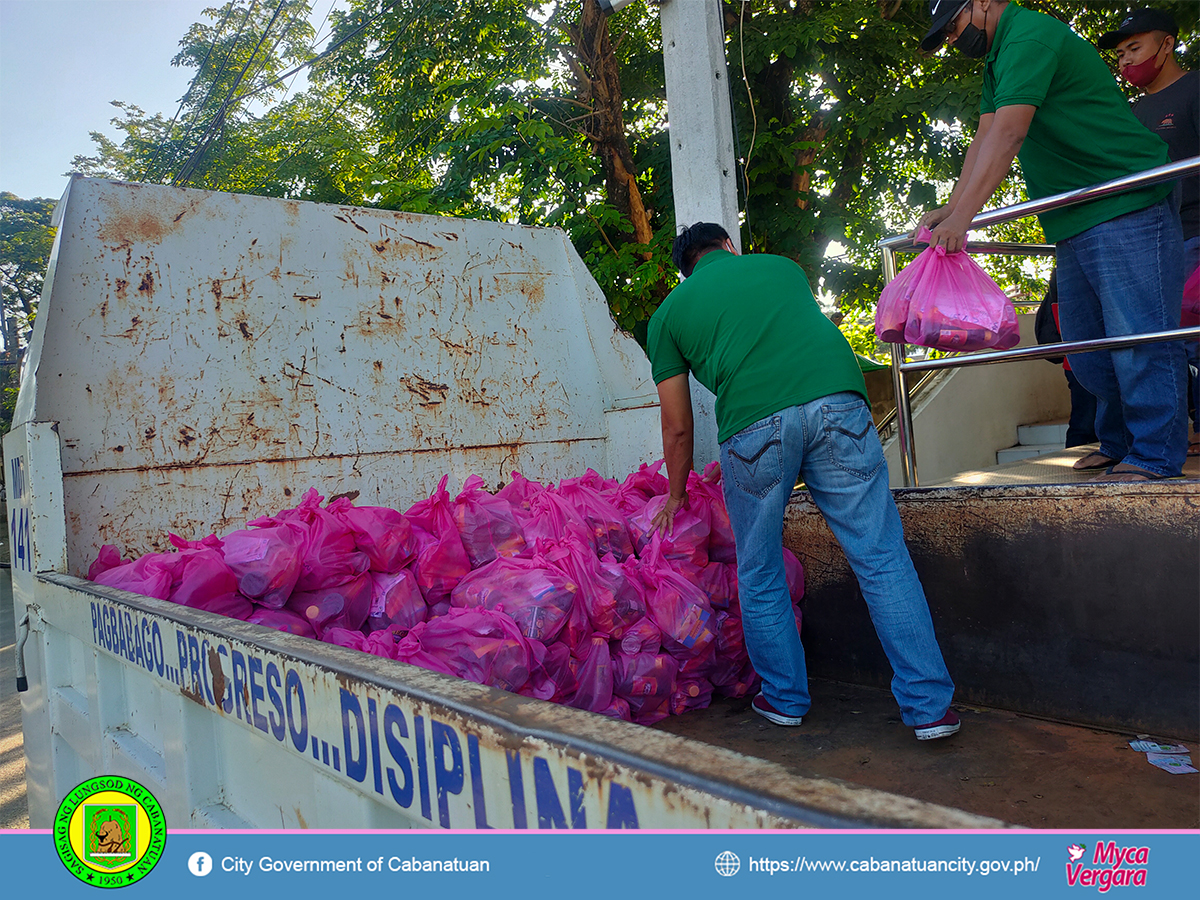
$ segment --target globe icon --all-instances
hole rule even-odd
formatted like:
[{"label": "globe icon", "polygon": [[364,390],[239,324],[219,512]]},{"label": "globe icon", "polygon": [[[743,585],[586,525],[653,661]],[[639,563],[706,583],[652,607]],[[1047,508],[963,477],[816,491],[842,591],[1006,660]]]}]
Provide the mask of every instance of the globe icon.
[{"label": "globe icon", "polygon": [[727,850],[718,854],[715,860],[715,867],[717,872],[721,875],[727,877],[735,875],[740,870],[740,860],[738,856],[731,851]]}]

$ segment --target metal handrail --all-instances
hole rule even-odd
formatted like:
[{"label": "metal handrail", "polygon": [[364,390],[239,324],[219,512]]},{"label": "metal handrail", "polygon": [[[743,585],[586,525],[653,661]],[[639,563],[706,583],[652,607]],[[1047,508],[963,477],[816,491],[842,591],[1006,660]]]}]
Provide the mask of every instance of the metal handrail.
[{"label": "metal handrail", "polygon": [[[1158,342],[1200,337],[1200,327],[1074,342],[1064,342],[1008,351],[959,355],[951,358],[905,362],[902,343],[891,344],[892,371],[903,482],[905,486],[918,486],[911,404],[905,376],[909,372],[926,371],[1045,358],[1086,351],[1114,349]],[[1200,155],[1113,180],[1047,197],[982,212],[974,217],[969,227],[977,229],[1175,179],[1192,172],[1200,172]],[[1050,255],[1054,253],[1054,245],[1006,242],[968,241],[965,248],[968,252],[995,253],[1014,255]],[[891,236],[879,242],[885,285],[896,277],[896,253],[917,249],[916,243],[908,233]]]}]

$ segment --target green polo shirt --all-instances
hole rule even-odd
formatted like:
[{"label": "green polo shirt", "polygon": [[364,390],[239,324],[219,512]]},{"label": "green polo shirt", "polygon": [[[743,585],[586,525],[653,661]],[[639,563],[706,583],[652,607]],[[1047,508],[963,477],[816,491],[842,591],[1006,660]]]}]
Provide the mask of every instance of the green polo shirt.
[{"label": "green polo shirt", "polygon": [[866,396],[866,388],[857,359],[840,330],[821,312],[802,269],[789,258],[767,254],[740,256],[718,249],[699,258],[691,275],[672,291],[649,321],[647,346],[655,383],[689,371],[716,396],[716,414],[721,442],[755,422],[778,411],[834,393],[850,391]]},{"label": "green polo shirt", "polygon": [[[1021,168],[1031,200],[1137,173],[1169,162],[1165,144],[1139,124],[1097,50],[1056,18],[1021,8],[1011,1],[1003,11],[988,58],[983,84],[981,112],[986,114],[1008,105],[1034,105],[1037,109],[1019,153]],[[1148,207],[1170,194],[1174,183],[1165,183],[1043,213],[1039,217],[1048,242],[1058,242],[1122,215]]]}]

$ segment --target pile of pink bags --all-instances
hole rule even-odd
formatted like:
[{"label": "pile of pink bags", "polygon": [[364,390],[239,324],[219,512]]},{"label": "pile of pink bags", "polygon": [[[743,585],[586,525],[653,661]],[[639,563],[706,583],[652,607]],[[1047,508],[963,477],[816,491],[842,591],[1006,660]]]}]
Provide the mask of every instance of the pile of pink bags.
[{"label": "pile of pink bags", "polygon": [[[252,521],[246,529],[192,543],[170,534],[175,553],[150,553],[130,562],[106,544],[87,574],[95,582],[321,640],[502,689],[645,724],[709,704],[714,693],[739,698],[754,689],[758,680],[744,647],[732,532],[715,468],[689,476],[689,505],[677,513],[669,536],[652,528],[652,520],[665,503],[668,486],[659,464],[642,467],[620,483],[593,472],[546,487],[514,473],[512,482],[492,495],[474,475],[452,499],[444,477],[433,495],[403,512],[381,507],[357,507],[344,496],[327,503],[311,488],[297,507]],[[794,604],[803,596],[803,573],[798,559],[784,550],[788,583]]]},{"label": "pile of pink bags", "polygon": [[[1010,349],[1020,341],[1020,333],[1014,305],[1005,293],[964,250],[948,254],[943,246],[926,248],[883,289],[876,311],[876,335],[882,342],[913,344],[946,351],[971,351],[989,348]],[[932,236],[928,229],[922,228],[915,240],[926,243]]]}]

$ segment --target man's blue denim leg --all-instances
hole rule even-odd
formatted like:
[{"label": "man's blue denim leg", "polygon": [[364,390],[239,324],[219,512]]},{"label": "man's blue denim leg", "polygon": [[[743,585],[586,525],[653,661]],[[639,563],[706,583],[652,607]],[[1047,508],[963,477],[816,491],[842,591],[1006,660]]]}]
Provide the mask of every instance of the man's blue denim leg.
[{"label": "man's blue denim leg", "polygon": [[754,665],[764,680],[764,693],[773,706],[790,715],[803,715],[810,704],[802,647],[792,622],[783,574],[781,538],[783,514],[795,477],[799,472],[841,546],[857,578],[885,652],[894,671],[892,686],[904,723],[911,726],[936,721],[947,711],[954,689],[936,640],[926,600],[904,542],[900,521],[889,487],[886,465],[866,402],[858,393],[840,393],[782,411],[747,428],[721,445],[724,488],[738,550],[739,586],[747,645]]},{"label": "man's blue denim leg", "polygon": [[[1182,292],[1182,237],[1177,213],[1166,199],[1143,210],[1105,222],[1057,245],[1060,326],[1065,340],[1080,340],[1166,330],[1178,327]],[[1179,475],[1186,450],[1185,361],[1183,344],[1179,342],[1071,355],[1071,367],[1079,381],[1098,398],[1097,431],[1103,453],[1162,476]]]}]

